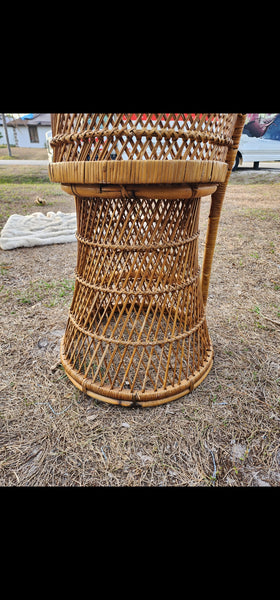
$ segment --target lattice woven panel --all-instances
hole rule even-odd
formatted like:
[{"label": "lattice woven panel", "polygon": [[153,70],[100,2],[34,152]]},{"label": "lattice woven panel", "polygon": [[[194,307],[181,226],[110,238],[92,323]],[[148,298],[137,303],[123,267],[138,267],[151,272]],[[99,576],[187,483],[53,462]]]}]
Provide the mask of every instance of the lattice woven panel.
[{"label": "lattice woven panel", "polygon": [[78,253],[75,290],[63,344],[63,361],[67,371],[85,390],[94,392],[116,401],[143,402],[153,402],[188,386],[191,390],[196,376],[206,368],[212,355],[202,298],[198,260],[198,231],[200,198],[185,200],[170,200],[121,198],[113,200],[98,198],[76,198],[78,223]]},{"label": "lattice woven panel", "polygon": [[232,145],[232,137],[237,114],[218,113],[200,114],[185,113],[175,114],[158,113],[154,114],[88,113],[58,113],[52,115],[52,127],[53,137],[51,143],[54,150],[53,162],[76,161],[118,160],[209,160],[224,161],[229,147]]}]

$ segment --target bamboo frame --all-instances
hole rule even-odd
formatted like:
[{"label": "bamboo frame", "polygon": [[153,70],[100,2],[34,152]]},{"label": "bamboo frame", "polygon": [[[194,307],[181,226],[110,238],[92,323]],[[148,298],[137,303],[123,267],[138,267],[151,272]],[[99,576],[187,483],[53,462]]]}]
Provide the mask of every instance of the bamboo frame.
[{"label": "bamboo frame", "polygon": [[[61,182],[64,191],[74,195],[76,200],[78,249],[75,288],[65,333],[61,346],[61,361],[70,379],[80,390],[97,399],[124,406],[155,406],[178,398],[194,390],[206,377],[213,363],[213,349],[207,327],[205,308],[218,225],[225,192],[244,122],[244,115],[209,114],[205,115],[144,115],[112,115],[64,114],[52,116],[54,161],[49,168],[50,179]],[[201,278],[198,262],[199,216],[201,196],[211,195],[211,204]],[[110,159],[113,150],[117,156],[116,160]]]}]

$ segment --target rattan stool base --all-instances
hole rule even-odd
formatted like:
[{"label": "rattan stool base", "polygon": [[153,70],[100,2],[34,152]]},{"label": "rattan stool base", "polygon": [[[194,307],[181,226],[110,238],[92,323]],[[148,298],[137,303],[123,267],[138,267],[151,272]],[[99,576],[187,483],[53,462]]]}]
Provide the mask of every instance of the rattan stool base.
[{"label": "rattan stool base", "polygon": [[75,288],[67,325],[61,348],[61,360],[68,376],[79,389],[100,400],[125,406],[152,406],[170,401],[190,392],[203,380],[212,366],[213,351],[207,327],[202,294],[198,251],[200,199],[195,185],[190,198],[141,198],[137,191],[129,193],[125,188],[122,196],[116,198],[76,196],[78,250]]}]

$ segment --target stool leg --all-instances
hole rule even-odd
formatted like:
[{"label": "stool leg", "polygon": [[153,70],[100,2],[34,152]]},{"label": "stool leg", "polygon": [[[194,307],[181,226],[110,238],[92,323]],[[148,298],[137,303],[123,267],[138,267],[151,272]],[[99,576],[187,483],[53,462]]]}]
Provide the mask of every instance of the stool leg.
[{"label": "stool leg", "polygon": [[217,235],[221,212],[223,202],[226,188],[226,183],[220,185],[216,192],[211,196],[211,204],[208,222],[202,270],[202,293],[204,306],[207,302],[213,257],[214,253]]},{"label": "stool leg", "polygon": [[202,292],[204,305],[206,305],[208,296],[209,285],[213,258],[221,211],[226,190],[238,149],[241,136],[245,122],[246,114],[239,113],[237,116],[233,138],[233,145],[228,150],[226,160],[228,167],[227,175],[224,183],[220,184],[218,188],[211,198],[211,206],[209,216],[202,270]]}]

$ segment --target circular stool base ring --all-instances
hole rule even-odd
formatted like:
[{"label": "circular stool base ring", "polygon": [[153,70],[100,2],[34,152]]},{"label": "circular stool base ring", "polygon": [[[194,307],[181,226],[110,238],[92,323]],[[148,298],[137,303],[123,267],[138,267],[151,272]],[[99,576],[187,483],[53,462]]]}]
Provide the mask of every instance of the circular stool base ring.
[{"label": "circular stool base ring", "polygon": [[90,379],[84,378],[71,366],[64,353],[64,339],[62,337],[60,353],[61,362],[68,377],[77,388],[91,397],[100,401],[116,405],[127,407],[150,407],[160,405],[178,399],[191,392],[204,380],[212,368],[214,353],[212,345],[209,350],[206,358],[200,370],[195,372],[195,375],[185,380],[179,385],[173,387],[169,386],[165,389],[158,389],[153,395],[150,389],[147,393],[136,392],[132,393],[124,390],[110,389],[106,386],[101,387],[91,383]]}]

